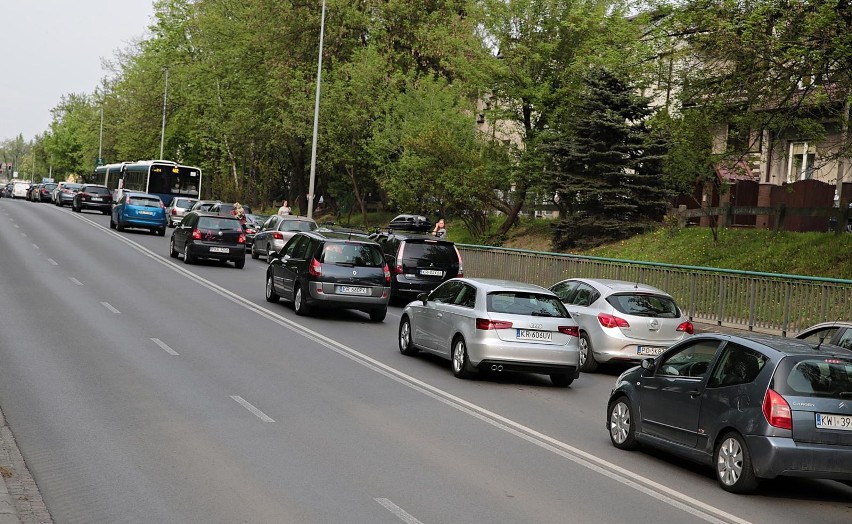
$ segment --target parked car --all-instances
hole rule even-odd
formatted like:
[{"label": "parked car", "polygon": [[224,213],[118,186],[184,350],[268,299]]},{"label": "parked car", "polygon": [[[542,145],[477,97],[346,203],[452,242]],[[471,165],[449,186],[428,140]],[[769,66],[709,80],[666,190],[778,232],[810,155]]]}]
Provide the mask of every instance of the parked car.
[{"label": "parked car", "polygon": [[[235,208],[235,206],[233,203],[229,203],[219,202],[210,207],[208,211],[214,213],[222,215],[232,215]],[[251,207],[247,204],[241,204],[243,208],[245,214],[251,214]]]},{"label": "parked car", "polygon": [[44,183],[39,186],[37,193],[34,198],[35,201],[40,202],[51,202],[52,194],[57,185],[56,183]]},{"label": "parked car", "polygon": [[0,189],[0,193],[2,197],[9,198],[13,198],[14,183],[7,183],[1,188]]},{"label": "parked car", "polygon": [[398,346],[402,355],[413,355],[422,350],[450,360],[454,376],[465,379],[479,370],[489,370],[497,372],[524,372],[548,375],[555,386],[568,387],[579,375],[578,327],[564,306],[553,293],[536,285],[501,280],[462,278],[455,278],[443,283],[428,294],[424,293],[404,308],[399,326]]},{"label": "parked car", "polygon": [[265,221],[269,219],[269,215],[262,215],[247,213],[246,216],[246,221],[244,225],[246,236],[246,249],[250,250],[255,236],[257,232],[262,226]]},{"label": "parked car", "polygon": [[795,337],[804,340],[817,344],[830,344],[852,350],[852,322],[844,321],[836,321],[817,324],[804,330]]},{"label": "parked car", "polygon": [[43,184],[37,183],[31,185],[28,190],[26,196],[26,201],[34,202],[38,201],[37,199],[38,191]]},{"label": "parked car", "polygon": [[453,242],[427,235],[388,231],[375,234],[371,237],[381,245],[392,273],[392,299],[412,300],[421,293],[431,291],[443,282],[453,278],[464,276],[463,263],[461,255]]},{"label": "parked car", "polygon": [[391,220],[388,225],[389,229],[397,230],[423,232],[429,232],[432,228],[432,224],[428,217],[421,215],[401,214]]},{"label": "parked car", "polygon": [[175,197],[166,208],[166,213],[168,220],[168,227],[175,227],[182,219],[186,212],[190,210],[198,200],[193,198],[183,197]]},{"label": "parked car", "polygon": [[165,236],[167,221],[164,204],[159,196],[141,192],[125,192],[112,208],[109,227],[122,232],[125,228],[144,228],[161,236]]},{"label": "parked car", "polygon": [[271,262],[273,254],[279,251],[296,233],[316,230],[318,226],[314,220],[306,217],[291,215],[280,216],[274,215],[269,217],[256,234],[252,243],[251,254],[253,259],[257,259],[261,254],[266,256],[267,262]]},{"label": "parked car", "polygon": [[110,215],[112,204],[112,197],[110,191],[106,186],[95,184],[83,184],[80,189],[74,196],[72,202],[72,211],[79,212],[85,209],[93,209],[101,212],[106,215]]},{"label": "parked car", "polygon": [[185,264],[190,264],[199,259],[210,259],[225,262],[232,261],[237,269],[242,269],[245,264],[245,234],[239,221],[236,217],[219,215],[196,211],[189,211],[174,230],[170,240],[170,257],[177,258],[182,252]]},{"label": "parked car", "polygon": [[28,182],[15,182],[14,184],[12,196],[13,199],[26,198],[30,188],[31,184]]},{"label": "parked car", "polygon": [[390,274],[380,247],[373,241],[362,239],[352,239],[347,236],[332,233],[300,232],[292,237],[278,253],[274,252],[266,272],[266,300],[275,303],[282,297],[293,302],[297,315],[307,315],[313,307],[354,309],[369,313],[371,321],[380,322],[385,319],[390,293]]},{"label": "parked car", "polygon": [[190,211],[199,211],[204,212],[208,211],[214,205],[221,202],[220,200],[197,200],[190,209]]},{"label": "parked car", "polygon": [[657,288],[640,283],[614,280],[581,278],[564,280],[549,288],[559,297],[580,327],[580,369],[584,372],[594,372],[600,363],[615,361],[637,362],[646,357],[659,355],[669,346],[693,334],[695,328],[678,306],[672,296]]},{"label": "parked car", "polygon": [[56,199],[55,204],[60,207],[63,207],[67,204],[72,205],[75,194],[82,188],[82,184],[72,183],[65,183],[56,193]]},{"label": "parked car", "polygon": [[728,492],[752,491],[761,479],[789,476],[852,480],[852,352],[803,340],[752,334],[738,336],[708,332],[678,343],[656,358],[650,358],[619,376],[608,403],[606,424],[613,446],[623,449],[634,449],[640,442],[714,468],[719,485]]},{"label": "parked car", "polygon": [[53,203],[56,204],[57,200],[57,196],[58,194],[65,185],[68,182],[62,181],[61,181],[57,183],[56,182],[55,186],[51,192],[51,196],[50,200],[52,204]]}]

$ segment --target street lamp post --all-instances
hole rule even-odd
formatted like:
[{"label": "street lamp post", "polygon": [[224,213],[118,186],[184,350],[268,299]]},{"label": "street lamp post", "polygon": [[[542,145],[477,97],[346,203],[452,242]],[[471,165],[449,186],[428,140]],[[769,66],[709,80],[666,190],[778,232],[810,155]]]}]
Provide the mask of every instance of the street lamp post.
[{"label": "street lamp post", "polygon": [[308,196],[307,209],[307,218],[313,218],[313,204],[315,185],[315,176],[318,128],[319,109],[321,82],[322,60],[324,30],[325,8],[325,0],[322,1],[321,21],[321,25],[319,47],[319,53],[315,105],[313,129],[312,149]]}]

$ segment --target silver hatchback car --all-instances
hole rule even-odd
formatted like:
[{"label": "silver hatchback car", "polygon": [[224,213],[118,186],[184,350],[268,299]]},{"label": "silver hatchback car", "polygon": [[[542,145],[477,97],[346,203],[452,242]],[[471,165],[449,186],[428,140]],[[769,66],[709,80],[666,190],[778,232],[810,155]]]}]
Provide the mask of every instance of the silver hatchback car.
[{"label": "silver hatchback car", "polygon": [[499,280],[463,278],[455,278],[445,282],[428,294],[422,293],[417,300],[407,305],[403,311],[399,327],[399,350],[404,355],[413,355],[422,350],[451,360],[453,373],[459,378],[466,378],[479,370],[525,372],[549,375],[554,385],[567,388],[579,375],[578,327],[557,297],[544,288],[529,284]]},{"label": "silver hatchback car", "polygon": [[637,362],[645,358],[658,356],[669,346],[693,334],[693,325],[680,309],[672,296],[657,288],[640,283],[614,280],[578,278],[561,281],[549,289],[558,296],[580,328],[580,370],[584,372],[594,372],[599,364],[611,360]]}]

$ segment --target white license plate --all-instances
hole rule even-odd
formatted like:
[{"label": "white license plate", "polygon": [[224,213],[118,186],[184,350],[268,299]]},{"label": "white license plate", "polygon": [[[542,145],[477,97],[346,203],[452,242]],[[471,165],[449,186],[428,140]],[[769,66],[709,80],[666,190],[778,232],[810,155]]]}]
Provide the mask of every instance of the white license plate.
[{"label": "white license plate", "polygon": [[346,294],[365,295],[369,294],[369,288],[364,287],[350,286],[337,286],[336,292],[339,294]]},{"label": "white license plate", "polygon": [[144,215],[154,216],[154,212],[150,211],[139,211],[139,214]]},{"label": "white license plate", "polygon": [[666,348],[662,347],[650,346],[637,346],[637,354],[647,356],[659,356],[664,352]]},{"label": "white license plate", "polygon": [[90,200],[93,202],[101,202],[103,199],[99,197],[92,197]]},{"label": "white license plate", "polygon": [[847,415],[827,414],[816,413],[816,427],[823,429],[835,429],[852,431],[852,416]]},{"label": "white license plate", "polygon": [[215,253],[229,253],[229,248],[217,247],[210,247],[210,252]]},{"label": "white license plate", "polygon": [[421,275],[430,276],[435,276],[442,277],[443,275],[443,271],[441,270],[434,270],[424,269],[419,271]]},{"label": "white license plate", "polygon": [[516,335],[517,339],[522,340],[545,341],[552,341],[553,333],[548,331],[538,331],[534,330],[516,329]]}]

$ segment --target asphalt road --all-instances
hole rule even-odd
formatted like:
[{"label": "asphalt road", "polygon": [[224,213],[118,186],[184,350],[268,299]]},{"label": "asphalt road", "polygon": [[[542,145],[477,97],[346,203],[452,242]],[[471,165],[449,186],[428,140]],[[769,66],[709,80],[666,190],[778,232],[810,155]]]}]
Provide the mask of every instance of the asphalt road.
[{"label": "asphalt road", "polygon": [[782,479],[766,482],[754,496],[735,496],[719,489],[710,471],[652,451],[624,452],[612,448],[604,427],[606,397],[621,367],[582,377],[566,390],[550,386],[549,378],[523,374],[487,376],[464,382],[453,377],[447,362],[426,356],[404,357],[396,350],[398,307],[379,325],[357,312],[330,312],[298,318],[289,305],[264,302],[265,263],[249,259],[244,270],[208,262],[189,266],[168,257],[168,239],[142,232],[109,230],[107,216],[0,198],[0,406],[56,523],[185,522],[543,523],[548,522],[799,522],[852,523],[852,487],[829,481]]}]

